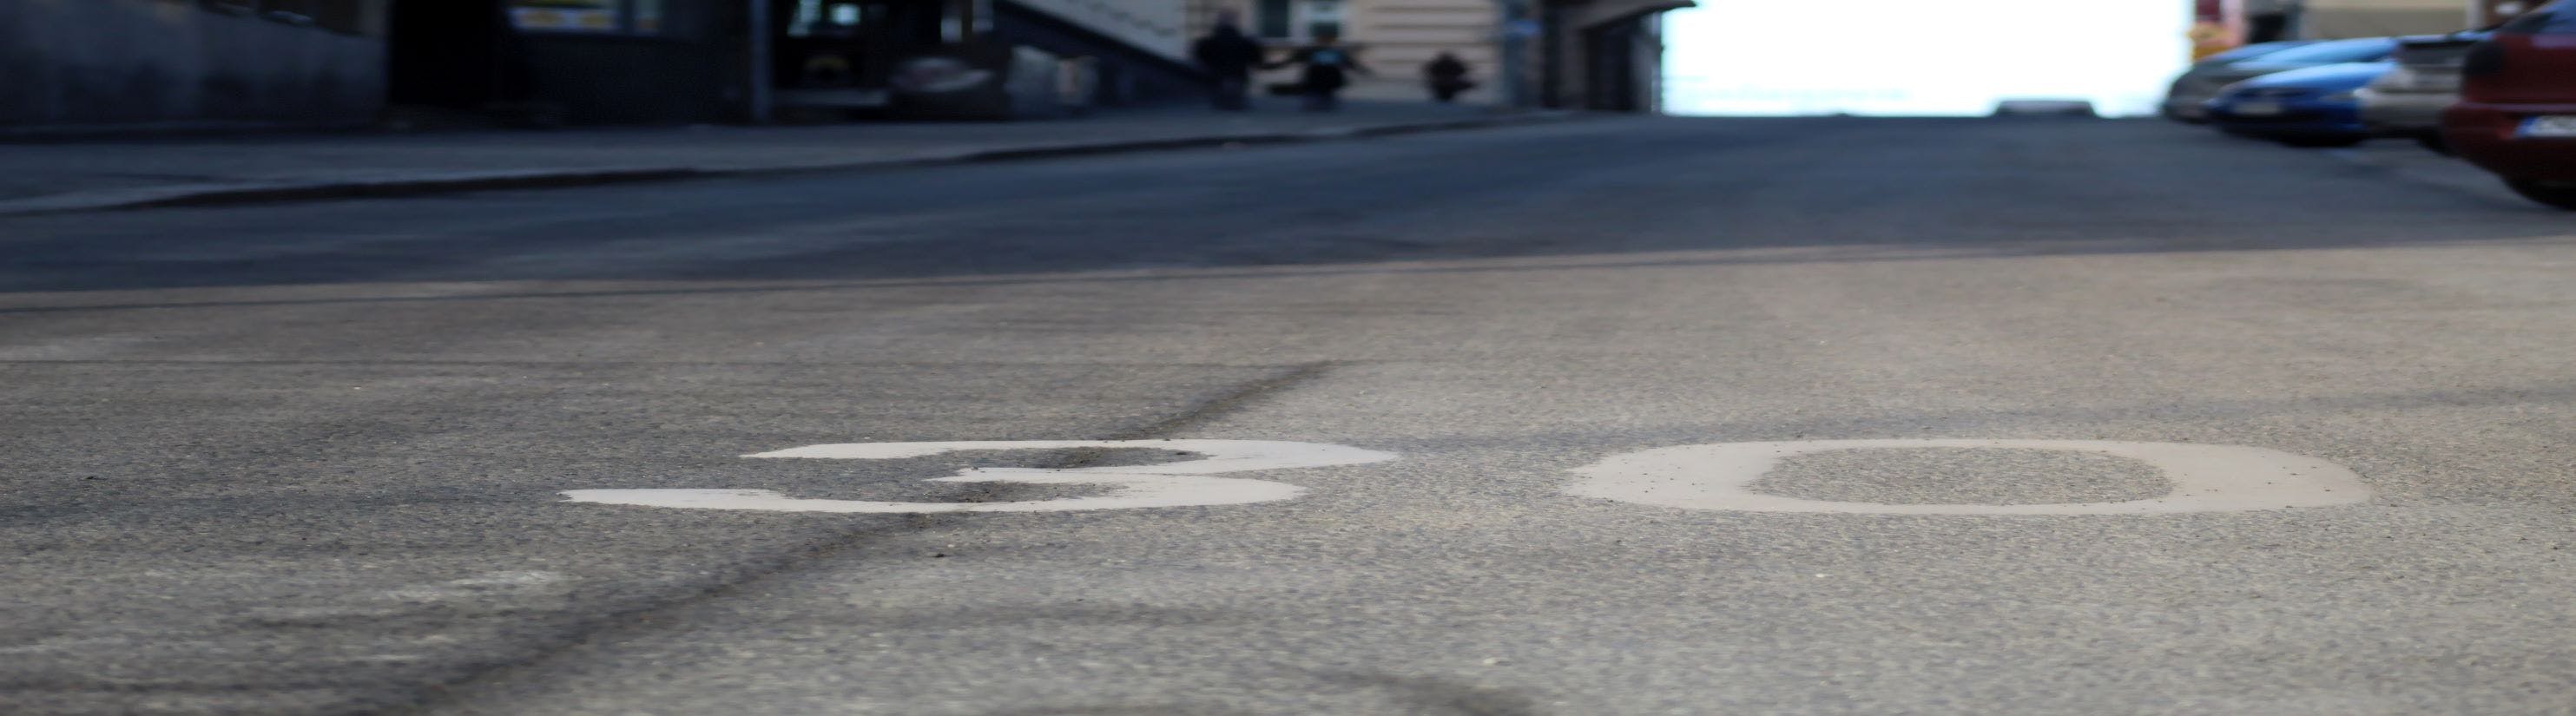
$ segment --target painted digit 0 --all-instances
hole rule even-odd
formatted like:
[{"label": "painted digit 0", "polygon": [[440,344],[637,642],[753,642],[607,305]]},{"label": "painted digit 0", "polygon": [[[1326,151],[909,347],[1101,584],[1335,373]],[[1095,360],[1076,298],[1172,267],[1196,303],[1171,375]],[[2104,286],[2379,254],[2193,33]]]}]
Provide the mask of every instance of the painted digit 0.
[{"label": "painted digit 0", "polygon": [[[2057,440],[1885,439],[1730,443],[1677,446],[1615,455],[1575,471],[1586,478],[1564,488],[1575,496],[1683,509],[1767,512],[1946,515],[2108,515],[2231,512],[2347,505],[2368,502],[2374,493],[2351,470],[2320,459],[2263,448],[2198,444]],[[1748,489],[1786,458],[1829,451],[1911,448],[1986,448],[2091,452],[2135,459],[2158,469],[2172,486],[2168,495],[2118,502],[1998,505],[1887,504],[1825,501],[1756,493]]]}]

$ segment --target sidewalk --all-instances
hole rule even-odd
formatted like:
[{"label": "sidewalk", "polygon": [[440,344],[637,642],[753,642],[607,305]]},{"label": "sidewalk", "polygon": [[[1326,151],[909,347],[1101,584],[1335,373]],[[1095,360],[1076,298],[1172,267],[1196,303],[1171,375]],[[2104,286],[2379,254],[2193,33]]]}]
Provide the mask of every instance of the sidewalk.
[{"label": "sidewalk", "polygon": [[1266,98],[1252,114],[1222,114],[1194,106],[1115,111],[1074,119],[1002,123],[864,123],[787,127],[725,127],[306,135],[0,144],[0,216],[176,205],[400,195],[813,170],[993,160],[1097,152],[1333,139],[1559,119],[1562,113],[1500,113],[1484,107],[1406,102],[1358,102],[1335,114],[1297,113],[1289,102]]}]

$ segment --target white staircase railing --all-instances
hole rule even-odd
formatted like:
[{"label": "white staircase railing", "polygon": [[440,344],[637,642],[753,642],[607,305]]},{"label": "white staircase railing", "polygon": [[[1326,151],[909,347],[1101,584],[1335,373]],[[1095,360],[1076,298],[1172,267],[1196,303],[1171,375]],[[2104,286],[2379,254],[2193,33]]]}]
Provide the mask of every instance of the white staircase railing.
[{"label": "white staircase railing", "polygon": [[1124,43],[1143,51],[1178,61],[1187,61],[1191,39],[1189,0],[1010,0],[1016,4]]}]

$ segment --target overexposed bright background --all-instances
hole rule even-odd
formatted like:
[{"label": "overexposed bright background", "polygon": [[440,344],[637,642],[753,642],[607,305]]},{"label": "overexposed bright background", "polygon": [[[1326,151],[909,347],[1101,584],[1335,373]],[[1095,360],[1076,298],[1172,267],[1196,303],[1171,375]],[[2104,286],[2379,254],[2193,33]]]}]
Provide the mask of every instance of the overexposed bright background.
[{"label": "overexposed bright background", "polygon": [[1699,0],[1701,6],[1666,15],[1665,100],[1669,113],[1687,115],[1986,115],[2005,98],[2087,99],[2104,115],[2152,115],[2167,83],[2189,63],[2191,0],[1844,0],[1827,4],[1808,0]]}]

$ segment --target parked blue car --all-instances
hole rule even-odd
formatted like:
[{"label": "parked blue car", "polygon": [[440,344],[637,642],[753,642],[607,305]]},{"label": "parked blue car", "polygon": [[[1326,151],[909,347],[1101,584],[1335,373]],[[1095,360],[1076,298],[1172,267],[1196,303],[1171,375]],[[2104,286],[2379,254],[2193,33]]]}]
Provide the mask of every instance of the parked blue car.
[{"label": "parked blue car", "polygon": [[2230,85],[2204,106],[2216,127],[2231,134],[2264,138],[2300,147],[2336,147],[2357,145],[2380,134],[2362,120],[2356,92],[2396,67],[2393,63],[2382,61],[2328,65],[2269,74]]}]

